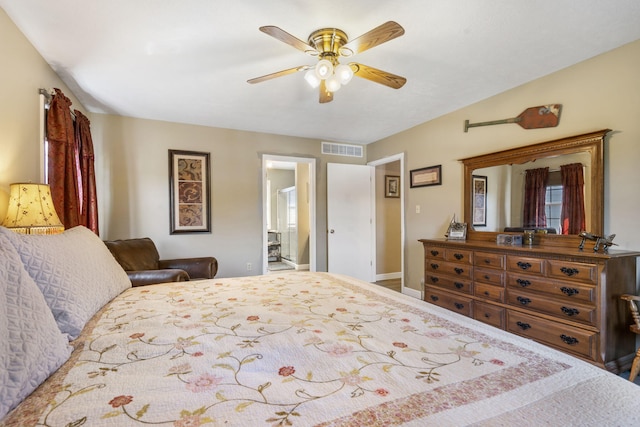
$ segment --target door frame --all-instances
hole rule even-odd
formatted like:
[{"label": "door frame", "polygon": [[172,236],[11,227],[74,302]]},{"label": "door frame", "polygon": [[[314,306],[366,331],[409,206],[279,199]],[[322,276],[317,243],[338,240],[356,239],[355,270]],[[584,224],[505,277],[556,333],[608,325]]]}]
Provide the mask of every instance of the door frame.
[{"label": "door frame", "polygon": [[310,230],[309,239],[309,271],[315,272],[317,263],[316,260],[316,158],[286,156],[280,155],[262,154],[262,212],[263,232],[262,247],[261,251],[262,255],[262,274],[267,274],[268,270],[268,255],[267,216],[267,198],[269,197],[267,185],[267,175],[268,163],[271,161],[297,163],[305,163],[309,165],[309,187],[308,191],[309,199],[309,226]]},{"label": "door frame", "polygon": [[[400,183],[401,225],[401,292],[405,293],[405,180],[405,157],[404,153],[399,153],[394,155],[389,156],[376,160],[368,162],[367,165],[375,167],[396,161],[400,161],[400,177],[401,175]],[[375,180],[373,180],[372,184],[375,196],[373,202],[375,204],[375,199],[380,192],[375,187]],[[377,270],[377,249],[376,252],[376,256],[373,257],[374,269],[374,274]],[[375,208],[373,208],[373,220],[374,224],[377,224],[377,219],[375,215]],[[374,248],[377,248],[376,243],[376,234],[374,231],[373,236],[373,240]]]}]

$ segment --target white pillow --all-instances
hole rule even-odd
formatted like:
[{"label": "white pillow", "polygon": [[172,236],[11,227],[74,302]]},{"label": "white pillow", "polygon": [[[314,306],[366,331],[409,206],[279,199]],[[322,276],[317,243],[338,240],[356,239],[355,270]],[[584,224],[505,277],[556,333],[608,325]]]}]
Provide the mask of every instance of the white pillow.
[{"label": "white pillow", "polygon": [[60,332],[40,290],[25,270],[19,255],[6,237],[0,234],[0,420],[16,406],[52,373],[62,365],[70,356],[72,349],[66,337]]},{"label": "white pillow", "polygon": [[24,235],[14,233],[5,228],[0,227],[0,233],[7,235],[19,254],[27,271],[39,287],[61,331],[68,335],[69,340],[76,339],[87,322],[99,309],[116,296],[131,286],[128,276],[114,258],[102,240],[86,227],[78,226],[57,235]]}]

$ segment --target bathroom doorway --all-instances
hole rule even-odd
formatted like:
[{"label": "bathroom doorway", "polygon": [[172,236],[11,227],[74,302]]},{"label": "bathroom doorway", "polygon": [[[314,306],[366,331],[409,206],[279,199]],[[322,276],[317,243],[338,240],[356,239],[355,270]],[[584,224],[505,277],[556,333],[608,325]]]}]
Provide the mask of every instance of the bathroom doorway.
[{"label": "bathroom doorway", "polygon": [[316,260],[315,255],[315,159],[280,156],[263,155],[263,217],[264,255],[263,269],[264,273],[287,270],[306,270],[315,271]]}]

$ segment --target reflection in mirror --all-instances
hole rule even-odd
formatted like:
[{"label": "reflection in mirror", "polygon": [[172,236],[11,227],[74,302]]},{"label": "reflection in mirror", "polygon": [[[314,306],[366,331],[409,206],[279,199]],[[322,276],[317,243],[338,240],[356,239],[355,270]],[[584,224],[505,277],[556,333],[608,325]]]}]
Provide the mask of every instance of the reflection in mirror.
[{"label": "reflection in mirror", "polygon": [[[578,163],[583,165],[583,173],[585,177],[591,177],[591,161],[589,152],[581,152],[564,155],[546,157],[520,164],[509,164],[477,169],[472,171],[473,175],[487,176],[486,211],[486,226],[478,225],[474,218],[474,229],[478,231],[490,231],[497,232],[532,228],[531,224],[525,224],[523,216],[524,208],[525,177],[527,170],[542,168],[550,168],[545,201],[545,212],[546,222],[545,226],[540,228],[548,228],[547,232],[555,234],[562,234],[562,225],[560,219],[562,204],[562,183],[560,175],[560,167],[567,164]],[[584,212],[591,212],[591,180],[586,178],[584,188]],[[591,230],[591,217],[585,217],[586,229]]]},{"label": "reflection in mirror", "polygon": [[[525,199],[524,193],[526,170],[548,168],[549,174],[544,199],[547,204],[545,208],[547,219],[542,228],[546,228],[545,240],[569,238],[563,232],[560,216],[562,205],[561,193],[563,189],[559,171],[561,166],[576,163],[583,165],[584,187],[584,229],[595,234],[603,234],[603,179],[604,175],[603,154],[604,139],[610,129],[521,147],[473,157],[460,160],[464,165],[464,221],[469,224],[468,239],[495,240],[496,234],[507,231],[520,232],[524,229],[528,229],[524,216]],[[473,176],[486,177],[486,207],[481,221],[475,221],[474,212],[478,213],[477,204],[478,197],[474,199]],[[578,230],[570,237],[578,237]]]}]

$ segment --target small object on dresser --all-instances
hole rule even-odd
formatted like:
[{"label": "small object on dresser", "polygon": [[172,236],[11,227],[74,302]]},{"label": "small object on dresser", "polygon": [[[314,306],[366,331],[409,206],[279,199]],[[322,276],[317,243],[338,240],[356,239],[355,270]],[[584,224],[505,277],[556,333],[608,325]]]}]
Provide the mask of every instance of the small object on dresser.
[{"label": "small object on dresser", "polygon": [[450,224],[447,234],[446,233],[447,240],[466,240],[467,227],[467,223],[460,223],[452,221]]},{"label": "small object on dresser", "polygon": [[533,245],[535,242],[535,230],[524,230],[523,235],[523,244],[528,245]]},{"label": "small object on dresser", "polygon": [[499,234],[497,235],[497,239],[496,241],[498,245],[519,246],[521,246],[523,242],[522,236],[520,235],[506,234]]}]

